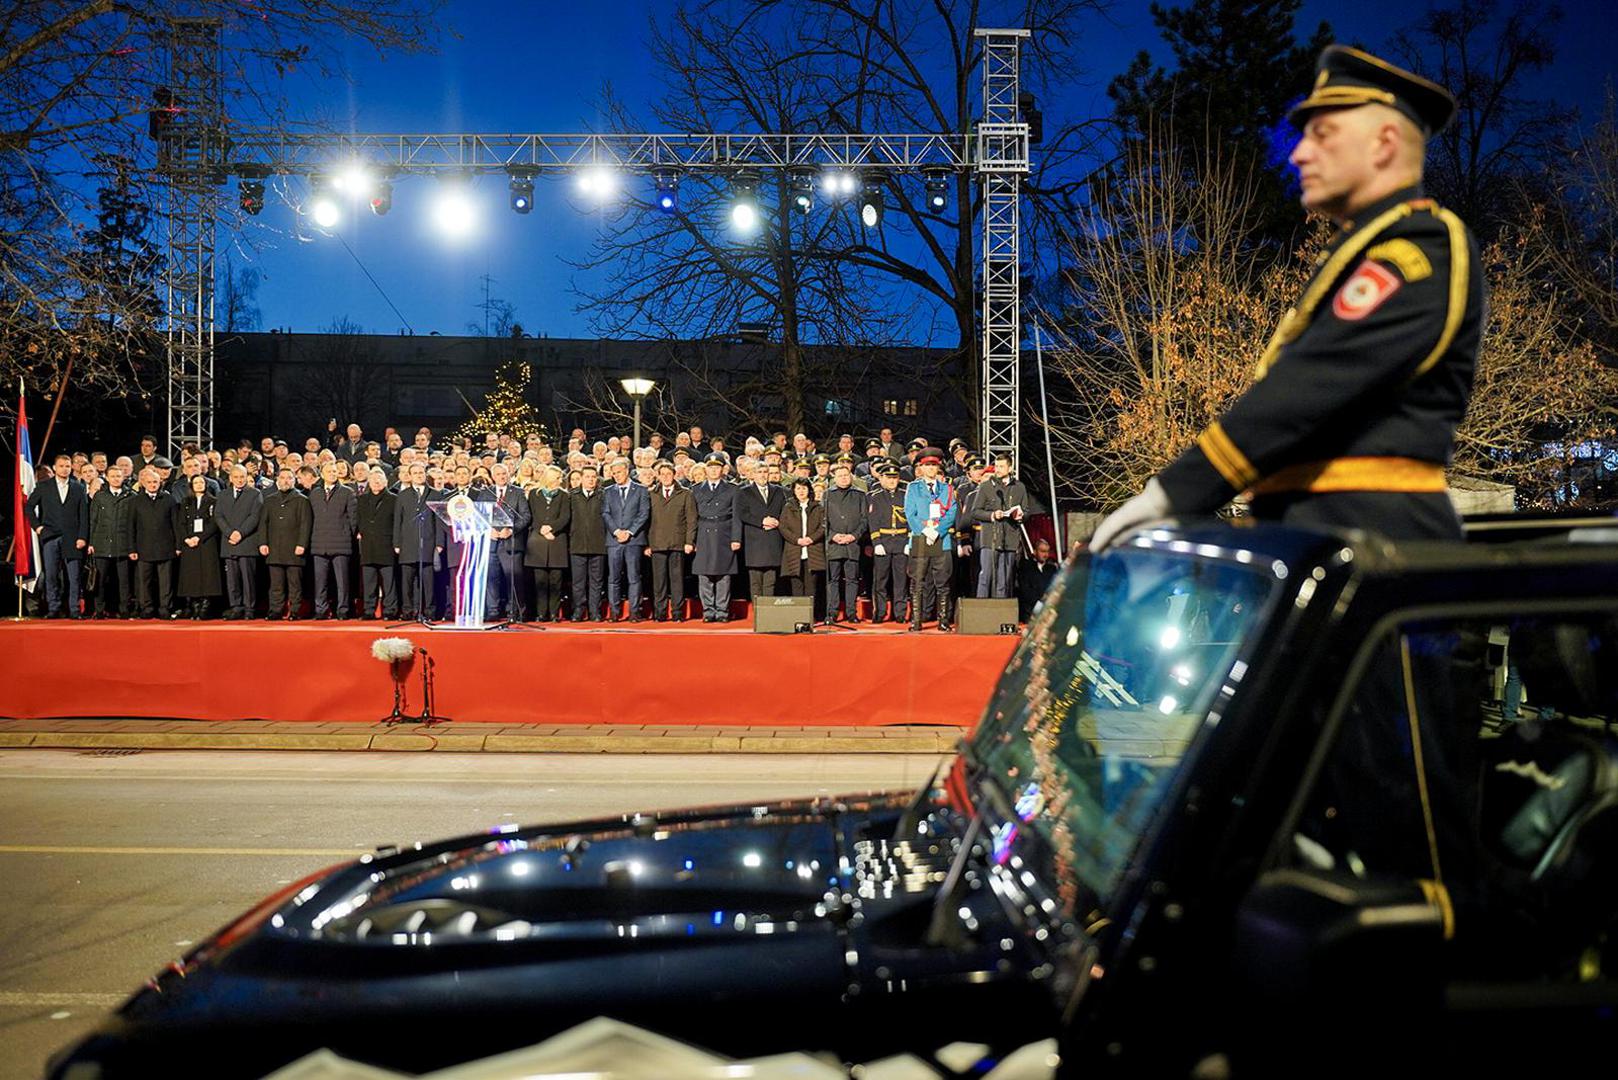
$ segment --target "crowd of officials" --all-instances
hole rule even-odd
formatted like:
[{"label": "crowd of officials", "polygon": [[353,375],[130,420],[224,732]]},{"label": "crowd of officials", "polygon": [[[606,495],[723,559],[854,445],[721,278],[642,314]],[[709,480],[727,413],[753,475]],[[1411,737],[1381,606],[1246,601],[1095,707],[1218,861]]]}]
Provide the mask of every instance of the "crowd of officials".
[{"label": "crowd of officials", "polygon": [[823,453],[803,434],[748,440],[734,449],[697,427],[635,447],[627,436],[591,442],[576,428],[562,450],[540,437],[495,433],[436,446],[430,429],[418,429],[409,443],[392,427],[374,442],[355,423],[340,431],[334,420],[327,433],[295,447],[270,436],[223,451],[184,446],[176,466],[148,436],[134,455],[109,459],[105,452],[60,454],[39,471],[25,510],[42,548],[33,612],[48,618],[444,619],[462,544],[438,510],[457,493],[501,505],[511,525],[493,530],[485,618],[521,621],[682,621],[693,593],[707,622],[730,620],[733,581],[740,596],[814,596],[818,621],[859,623],[859,596],[870,597],[870,619],[951,628],[952,596],[1017,598],[1025,618],[1056,570],[1048,543],[1031,541],[1023,522],[1033,509],[1008,457],[983,462],[959,439],[943,451],[918,438],[901,447],[887,428],[857,451],[851,434]]}]

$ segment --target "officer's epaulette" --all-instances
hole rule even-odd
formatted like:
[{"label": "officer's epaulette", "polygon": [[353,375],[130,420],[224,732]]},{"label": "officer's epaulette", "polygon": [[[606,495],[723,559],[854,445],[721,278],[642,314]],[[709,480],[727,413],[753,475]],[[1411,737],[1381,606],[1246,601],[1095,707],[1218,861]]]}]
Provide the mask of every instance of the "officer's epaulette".
[{"label": "officer's epaulette", "polygon": [[1353,233],[1341,246],[1330,252],[1310,281],[1298,303],[1285,313],[1256,366],[1255,378],[1264,378],[1283,347],[1299,338],[1312,322],[1322,303],[1331,296],[1346,271],[1363,255],[1392,263],[1409,282],[1431,275],[1432,267],[1425,254],[1412,241],[1395,238],[1377,245],[1377,241],[1392,227],[1418,213],[1431,214],[1447,228],[1451,256],[1448,311],[1444,331],[1438,343],[1410,377],[1423,375],[1446,352],[1464,316],[1470,269],[1470,259],[1465,228],[1458,217],[1426,197],[1399,202]]}]

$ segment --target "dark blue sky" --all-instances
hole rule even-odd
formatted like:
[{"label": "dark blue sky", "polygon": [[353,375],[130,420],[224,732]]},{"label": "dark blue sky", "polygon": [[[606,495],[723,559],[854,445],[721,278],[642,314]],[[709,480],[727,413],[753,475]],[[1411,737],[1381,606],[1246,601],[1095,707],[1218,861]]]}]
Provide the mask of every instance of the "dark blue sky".
[{"label": "dark blue sky", "polygon": [[[357,49],[348,58],[353,81],[306,85],[294,106],[357,132],[550,132],[591,130],[599,126],[594,105],[606,80],[637,111],[657,92],[643,45],[648,12],[668,7],[629,0],[579,5],[466,0],[451,3],[447,20],[457,36],[446,35],[437,54],[383,59]],[[560,181],[540,182],[534,212],[523,218],[509,211],[504,181],[486,176],[474,188],[482,225],[474,239],[448,244],[430,226],[426,203],[432,182],[408,177],[396,184],[394,210],[384,218],[350,214],[340,227],[341,235],[417,332],[463,333],[467,323],[481,320],[482,274],[492,275],[494,293],[514,303],[525,329],[558,337],[591,335],[569,286],[577,273],[563,259],[585,255],[594,225],[565,195]],[[402,327],[398,316],[335,236],[297,237],[292,210],[273,198],[250,236],[233,253],[234,263],[258,266],[263,278],[259,296],[264,326],[309,332],[345,316],[372,332],[393,333]],[[1163,62],[1169,55],[1154,31],[1147,3],[1131,0],[1115,5],[1111,24],[1097,20],[1080,41],[1089,73],[1060,100],[1042,103],[1047,126],[1108,112],[1105,85],[1141,47]],[[1535,85],[1536,94],[1579,103],[1590,116],[1615,68],[1608,54],[1613,19],[1603,4],[1571,5],[1563,24],[1557,66]],[[1423,9],[1419,3],[1373,0],[1349,6],[1309,0],[1298,22],[1301,37],[1325,17],[1343,38],[1376,47]]]}]

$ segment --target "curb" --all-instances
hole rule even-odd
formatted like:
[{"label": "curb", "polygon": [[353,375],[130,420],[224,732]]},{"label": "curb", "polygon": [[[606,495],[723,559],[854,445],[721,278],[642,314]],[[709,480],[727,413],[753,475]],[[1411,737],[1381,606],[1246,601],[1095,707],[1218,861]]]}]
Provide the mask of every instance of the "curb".
[{"label": "curb", "polygon": [[909,732],[878,737],[781,735],[727,735],[538,734],[534,735],[447,733],[229,733],[0,731],[0,748],[99,750],[205,750],[395,752],[629,754],[945,754],[954,752],[962,733],[948,728],[933,732]]}]

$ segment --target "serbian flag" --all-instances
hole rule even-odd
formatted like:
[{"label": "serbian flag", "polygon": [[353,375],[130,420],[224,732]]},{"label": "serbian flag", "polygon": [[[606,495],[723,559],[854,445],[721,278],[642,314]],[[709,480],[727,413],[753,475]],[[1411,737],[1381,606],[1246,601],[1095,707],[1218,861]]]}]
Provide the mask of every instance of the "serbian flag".
[{"label": "serbian flag", "polygon": [[25,394],[20,380],[17,441],[16,482],[14,486],[14,570],[19,587],[31,593],[36,587],[38,568],[41,561],[37,535],[30,524],[25,505],[35,486],[34,468],[25,410]]}]

